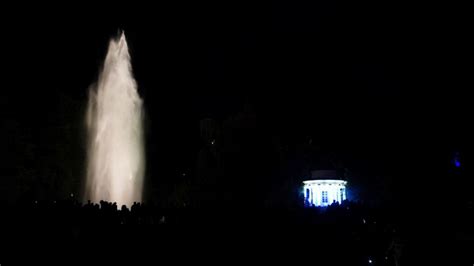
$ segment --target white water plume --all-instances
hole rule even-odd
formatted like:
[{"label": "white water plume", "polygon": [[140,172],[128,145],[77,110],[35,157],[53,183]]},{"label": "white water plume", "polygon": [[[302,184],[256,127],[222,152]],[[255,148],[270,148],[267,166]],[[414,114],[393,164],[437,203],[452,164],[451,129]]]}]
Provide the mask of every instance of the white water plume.
[{"label": "white water plume", "polygon": [[137,84],[133,77],[129,52],[124,33],[117,39],[112,39],[109,44],[108,50],[103,67],[97,82],[90,87],[86,120],[88,144],[87,151],[87,171],[85,193],[85,200],[96,202],[103,200],[117,203],[119,207],[124,204],[129,206],[134,202],[140,202],[142,198],[145,160],[144,155],[143,114],[142,100],[137,91]]}]

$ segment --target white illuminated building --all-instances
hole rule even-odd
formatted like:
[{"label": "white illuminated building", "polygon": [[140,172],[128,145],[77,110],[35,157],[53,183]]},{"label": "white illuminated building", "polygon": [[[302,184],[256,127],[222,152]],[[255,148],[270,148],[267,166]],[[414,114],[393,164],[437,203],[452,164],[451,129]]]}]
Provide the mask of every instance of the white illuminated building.
[{"label": "white illuminated building", "polygon": [[305,206],[322,206],[322,207],[330,205],[335,202],[340,203],[346,199],[346,187],[347,181],[337,178],[336,171],[318,170],[320,171],[312,171],[312,179],[310,180],[303,181],[303,190],[305,202]]}]

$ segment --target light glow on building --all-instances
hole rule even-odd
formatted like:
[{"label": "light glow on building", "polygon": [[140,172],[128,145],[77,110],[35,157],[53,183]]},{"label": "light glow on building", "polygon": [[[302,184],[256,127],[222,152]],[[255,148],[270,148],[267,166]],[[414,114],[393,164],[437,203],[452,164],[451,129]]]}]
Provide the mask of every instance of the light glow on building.
[{"label": "light glow on building", "polygon": [[311,207],[314,206],[324,207],[330,205],[335,202],[340,203],[346,199],[346,187],[347,181],[342,180],[330,179],[322,179],[320,180],[311,180],[303,181],[303,190],[305,202],[305,206]]}]

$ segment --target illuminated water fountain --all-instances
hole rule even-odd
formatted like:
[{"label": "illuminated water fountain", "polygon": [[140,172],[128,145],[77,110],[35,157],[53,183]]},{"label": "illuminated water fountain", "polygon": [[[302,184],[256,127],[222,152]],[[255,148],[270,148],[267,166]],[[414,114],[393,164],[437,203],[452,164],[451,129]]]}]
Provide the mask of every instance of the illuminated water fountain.
[{"label": "illuminated water fountain", "polygon": [[87,152],[87,173],[84,199],[96,202],[103,200],[117,203],[119,207],[123,204],[130,206],[134,201],[142,201],[142,194],[145,162],[144,153],[143,118],[142,100],[137,91],[137,84],[133,77],[129,52],[125,36],[123,32],[118,39],[112,39],[109,44],[108,50],[102,70],[99,75],[98,81],[90,87],[86,121],[88,143]]}]

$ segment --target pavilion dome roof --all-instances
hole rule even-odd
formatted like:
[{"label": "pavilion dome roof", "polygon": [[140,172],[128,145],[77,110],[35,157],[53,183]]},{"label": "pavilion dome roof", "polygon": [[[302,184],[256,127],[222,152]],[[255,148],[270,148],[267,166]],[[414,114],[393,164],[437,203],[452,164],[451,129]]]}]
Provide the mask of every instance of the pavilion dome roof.
[{"label": "pavilion dome roof", "polygon": [[330,169],[332,170],[315,170],[311,172],[311,178],[312,180],[331,179],[338,180],[342,180],[344,179],[343,176],[338,175],[338,172],[335,170]]}]

